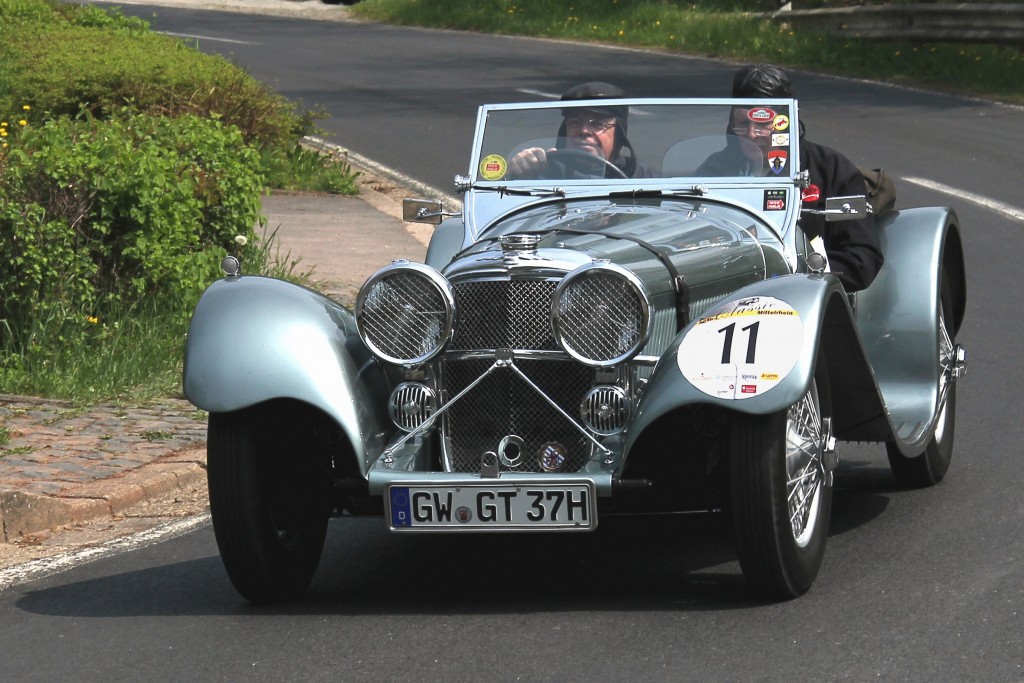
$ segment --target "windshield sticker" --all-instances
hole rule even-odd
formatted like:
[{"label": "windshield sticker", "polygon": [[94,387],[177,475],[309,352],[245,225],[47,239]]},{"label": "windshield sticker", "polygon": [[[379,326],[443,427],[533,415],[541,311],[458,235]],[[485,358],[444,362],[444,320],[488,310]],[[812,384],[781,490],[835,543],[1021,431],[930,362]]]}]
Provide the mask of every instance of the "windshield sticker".
[{"label": "windshield sticker", "polygon": [[777,133],[772,136],[772,145],[778,147],[789,147],[789,133]]},{"label": "windshield sticker", "polygon": [[479,172],[481,177],[485,180],[499,180],[504,177],[507,171],[507,162],[503,156],[496,154],[492,154],[483,158],[480,163]]},{"label": "windshield sticker", "polygon": [[804,334],[802,321],[794,308],[784,301],[771,297],[756,296],[731,301],[717,306],[706,313],[687,334],[678,347],[677,362],[682,375],[695,387],[709,396],[727,400],[740,400],[762,395],[779,384],[795,367],[801,352]]},{"label": "windshield sticker", "polygon": [[790,121],[788,116],[784,114],[780,114],[774,117],[773,124],[774,130],[781,132],[787,130],[789,127]]},{"label": "windshield sticker", "polygon": [[780,189],[770,189],[764,191],[764,196],[763,211],[783,211],[786,207],[786,190]]},{"label": "windshield sticker", "polygon": [[783,172],[788,156],[788,152],[781,150],[772,150],[767,153],[770,170],[777,175]]},{"label": "windshield sticker", "polygon": [[757,123],[766,123],[772,121],[777,117],[774,111],[770,109],[760,107],[748,110],[747,116],[750,121]]}]

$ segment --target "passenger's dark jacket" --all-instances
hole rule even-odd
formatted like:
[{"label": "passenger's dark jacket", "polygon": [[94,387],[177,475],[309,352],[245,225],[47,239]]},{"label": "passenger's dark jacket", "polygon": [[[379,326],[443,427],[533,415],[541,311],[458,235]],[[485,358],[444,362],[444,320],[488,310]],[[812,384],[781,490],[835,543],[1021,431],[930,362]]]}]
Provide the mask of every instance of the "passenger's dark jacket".
[{"label": "passenger's dark jacket", "polygon": [[[871,284],[884,262],[874,217],[870,214],[862,219],[826,223],[823,216],[803,214],[799,221],[801,228],[811,237],[820,235],[823,240],[831,272],[836,275],[848,291],[862,290]],[[844,156],[830,148],[802,139],[800,143],[801,168],[809,171],[810,183],[819,189],[819,201],[804,203],[807,208],[824,209],[826,197],[864,195],[866,191],[865,181],[860,171]]]},{"label": "passenger's dark jacket", "polygon": [[[847,291],[859,291],[871,284],[882,265],[883,259],[874,218],[871,214],[862,219],[826,223],[823,216],[804,214],[799,218],[799,225],[811,238],[821,235],[831,271],[842,283]],[[818,189],[819,200],[805,203],[806,208],[824,209],[826,198],[853,195],[864,195],[866,191],[865,180],[856,166],[843,155],[832,149],[800,138],[800,168],[808,171],[810,183]],[[741,151],[737,140],[733,138],[725,149],[712,155],[698,169],[697,174],[721,176],[750,174],[749,161]]]}]

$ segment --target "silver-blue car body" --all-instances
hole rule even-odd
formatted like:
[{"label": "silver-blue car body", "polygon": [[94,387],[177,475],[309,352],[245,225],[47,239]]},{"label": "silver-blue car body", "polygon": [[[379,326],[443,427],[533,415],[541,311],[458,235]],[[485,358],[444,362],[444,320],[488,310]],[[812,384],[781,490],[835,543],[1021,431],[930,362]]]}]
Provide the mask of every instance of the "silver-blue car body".
[{"label": "silver-blue car body", "polygon": [[[378,514],[393,532],[591,532],[605,514],[705,512],[731,517],[743,576],[760,595],[786,599],[808,590],[822,563],[840,441],[884,442],[896,477],[907,486],[935,485],[945,475],[952,454],[956,382],[966,370],[965,350],[955,341],[966,311],[966,280],[959,222],[949,207],[900,208],[875,217],[885,261],[870,287],[852,294],[829,271],[827,257],[800,229],[807,175],[799,166],[799,112],[796,100],[628,100],[488,105],[480,108],[468,175],[456,177],[462,211],[449,213],[435,200],[407,202],[408,219],[437,225],[425,262],[395,261],[368,278],[352,312],[323,295],[291,283],[233,272],[207,289],[194,314],[186,348],[184,382],[186,397],[210,414],[208,463],[213,521],[222,557],[236,588],[254,602],[289,598],[303,591],[317,566],[330,516]],[[566,140],[564,121],[575,115],[582,126],[617,126],[621,120],[594,120],[595,113],[629,111],[629,148],[644,173]],[[769,151],[740,148],[724,125],[737,108],[772,127]],[[825,223],[864,217],[864,196],[830,198]],[[709,171],[706,160],[732,148],[752,163],[734,171]],[[520,159],[543,149],[546,165],[524,171]]]}]

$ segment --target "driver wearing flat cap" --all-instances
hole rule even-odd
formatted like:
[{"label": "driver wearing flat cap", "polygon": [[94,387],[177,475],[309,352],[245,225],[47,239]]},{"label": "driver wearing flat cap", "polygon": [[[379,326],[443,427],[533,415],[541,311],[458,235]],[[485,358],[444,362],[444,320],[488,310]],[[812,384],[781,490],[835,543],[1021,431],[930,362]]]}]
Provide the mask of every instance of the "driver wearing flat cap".
[{"label": "driver wearing flat cap", "polygon": [[[547,149],[536,147],[527,148],[516,154],[509,162],[509,176],[513,178],[537,178],[554,173],[554,177],[572,177],[574,172],[609,178],[640,178],[653,177],[654,173],[647,165],[639,162],[627,137],[628,107],[621,105],[597,105],[581,107],[567,107],[562,110],[563,120],[555,147]],[[602,82],[590,82],[571,87],[561,97],[562,102],[621,99],[625,97],[625,91],[611,84]],[[601,161],[586,163],[580,157],[583,153]]]}]

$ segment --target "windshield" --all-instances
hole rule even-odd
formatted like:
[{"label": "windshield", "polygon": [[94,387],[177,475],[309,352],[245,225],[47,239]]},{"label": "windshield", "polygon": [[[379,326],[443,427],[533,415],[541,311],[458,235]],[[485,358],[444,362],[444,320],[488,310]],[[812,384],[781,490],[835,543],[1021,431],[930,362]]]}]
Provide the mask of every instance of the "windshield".
[{"label": "windshield", "polygon": [[638,178],[705,179],[769,179],[776,184],[794,177],[798,135],[794,134],[796,107],[792,100],[714,100],[667,103],[663,100],[593,100],[581,102],[491,106],[483,111],[473,172],[475,182],[529,181],[534,185],[544,181],[603,180],[631,181]]}]

